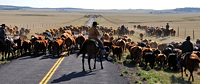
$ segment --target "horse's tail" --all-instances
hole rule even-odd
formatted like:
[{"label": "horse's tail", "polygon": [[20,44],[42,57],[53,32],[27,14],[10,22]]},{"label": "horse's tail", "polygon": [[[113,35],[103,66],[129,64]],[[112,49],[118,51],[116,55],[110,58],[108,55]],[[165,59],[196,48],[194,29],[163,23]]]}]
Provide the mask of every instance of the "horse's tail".
[{"label": "horse's tail", "polygon": [[87,41],[84,41],[80,50],[77,54],[77,58],[84,50],[84,47],[85,49],[87,45]]}]

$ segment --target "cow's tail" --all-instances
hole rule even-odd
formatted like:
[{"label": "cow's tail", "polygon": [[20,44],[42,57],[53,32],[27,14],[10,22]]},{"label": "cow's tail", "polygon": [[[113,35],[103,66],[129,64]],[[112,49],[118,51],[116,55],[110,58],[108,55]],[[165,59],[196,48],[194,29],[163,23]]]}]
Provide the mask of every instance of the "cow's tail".
[{"label": "cow's tail", "polygon": [[81,53],[83,53],[84,50],[87,46],[87,41],[85,41],[82,45],[81,49],[80,50],[77,54],[77,58]]}]

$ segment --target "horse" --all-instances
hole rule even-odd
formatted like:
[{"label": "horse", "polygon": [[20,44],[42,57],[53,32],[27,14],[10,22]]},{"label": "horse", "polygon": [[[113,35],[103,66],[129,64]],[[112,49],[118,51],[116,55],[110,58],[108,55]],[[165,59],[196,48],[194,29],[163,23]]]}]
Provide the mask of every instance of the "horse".
[{"label": "horse", "polygon": [[77,58],[81,53],[83,54],[82,61],[82,67],[84,72],[85,70],[84,66],[84,62],[85,54],[89,55],[88,56],[88,63],[90,71],[93,71],[91,70],[90,61],[93,56],[95,58],[94,63],[94,69],[96,69],[96,59],[97,55],[101,55],[98,57],[100,57],[101,67],[101,69],[103,69],[102,60],[103,55],[100,48],[98,47],[97,46],[95,42],[96,41],[94,41],[90,39],[86,40],[83,44],[83,45],[80,50],[77,54]]},{"label": "horse", "polygon": [[192,82],[194,82],[193,73],[193,72],[195,68],[198,64],[200,61],[200,57],[199,59],[200,53],[199,52],[195,54],[186,54],[184,58],[185,59],[180,59],[180,63],[181,71],[182,72],[181,75],[183,78],[183,66],[185,68],[184,71],[187,77],[189,75],[186,73],[186,69],[188,69],[190,73],[189,80],[188,78],[189,82],[191,77],[192,77]]},{"label": "horse", "polygon": [[2,54],[2,61],[4,61],[4,59],[5,53],[7,49],[7,45],[4,45],[0,40],[0,51]]},{"label": "horse", "polygon": [[[12,50],[14,48],[14,46],[16,47],[15,44],[14,44],[13,39],[8,37],[6,39],[5,43],[6,43],[6,45],[2,43],[0,43],[0,50],[2,52],[2,61],[4,61],[4,57],[5,59],[9,59],[10,53],[12,52],[12,55],[13,55],[13,51]],[[8,52],[8,57],[6,58],[6,56]],[[0,41],[1,42],[1,41]],[[12,49],[11,48],[12,48]]]}]

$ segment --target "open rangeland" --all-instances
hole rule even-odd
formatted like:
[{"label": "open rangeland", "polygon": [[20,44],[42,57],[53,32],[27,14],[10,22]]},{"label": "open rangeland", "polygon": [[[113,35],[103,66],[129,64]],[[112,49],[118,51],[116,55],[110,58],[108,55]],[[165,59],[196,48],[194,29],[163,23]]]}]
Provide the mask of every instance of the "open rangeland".
[{"label": "open rangeland", "polygon": [[[165,14],[149,14],[145,12],[136,11],[132,10],[123,10],[119,11],[111,10],[110,11],[106,10],[67,10],[63,11],[55,10],[40,10],[32,9],[30,10],[0,10],[0,16],[1,20],[0,23],[2,24],[4,23],[8,26],[12,25],[10,26],[14,27],[16,25],[20,27],[29,28],[31,29],[31,32],[27,35],[29,39],[31,35],[35,33],[40,33],[46,30],[46,29],[57,28],[70,25],[75,26],[80,26],[85,25],[85,24],[89,18],[85,18],[82,16],[90,14],[102,15],[104,17],[99,17],[95,19],[100,25],[100,26],[109,27],[113,27],[113,29],[116,29],[123,24],[131,30],[135,30],[135,31],[134,35],[130,36],[129,36],[132,40],[136,42],[140,42],[141,41],[139,35],[139,33],[144,33],[144,30],[137,29],[132,26],[135,25],[145,25],[155,27],[165,27],[167,22],[168,24],[169,22],[170,28],[174,28],[176,31],[176,35],[174,36],[161,37],[149,36],[144,35],[144,37],[142,38],[150,39],[159,43],[169,43],[173,41],[176,42],[181,42],[185,41],[186,36],[190,35],[192,39],[192,42],[195,43],[197,38],[198,40],[200,35],[199,33],[200,31],[199,29],[200,25],[200,18],[199,13],[195,13]],[[175,83],[188,84],[192,83],[197,84],[200,82],[199,77],[199,70],[193,73],[195,82],[192,82],[188,81],[188,77],[181,78],[181,74],[180,71],[172,71],[167,69],[167,67],[166,67],[162,70],[158,69],[158,66],[154,69],[150,69],[142,67],[135,65],[129,60],[125,59],[128,54],[129,57],[129,52],[125,52],[122,61],[116,61],[117,65],[119,65],[119,68],[122,70],[121,73],[115,73],[124,76],[131,82],[129,83],[152,83],[152,84],[156,83],[161,84],[159,83],[168,84]],[[193,37],[193,29],[194,31],[194,40]],[[178,27],[179,29],[179,36],[178,33]]]}]

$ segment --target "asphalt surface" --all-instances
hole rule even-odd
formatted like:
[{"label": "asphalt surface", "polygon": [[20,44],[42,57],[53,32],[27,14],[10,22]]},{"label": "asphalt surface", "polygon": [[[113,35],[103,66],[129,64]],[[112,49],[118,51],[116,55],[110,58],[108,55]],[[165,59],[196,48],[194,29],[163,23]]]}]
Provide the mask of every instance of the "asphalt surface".
[{"label": "asphalt surface", "polygon": [[85,25],[86,26],[92,26],[92,24],[95,20],[95,16],[93,15],[91,15],[90,18]]},{"label": "asphalt surface", "polygon": [[[124,77],[120,76],[120,71],[117,65],[115,65],[112,61],[108,61],[104,59],[103,60],[103,65],[104,69],[101,69],[99,60],[97,60],[96,67],[96,69],[93,69],[90,73],[88,66],[87,57],[86,55],[85,62],[85,72],[82,71],[82,55],[77,58],[76,57],[76,53],[72,54],[69,55],[71,56],[65,56],[63,60],[60,65],[47,83],[48,84],[54,83],[63,84],[126,84],[128,83]],[[47,73],[56,62],[59,58],[60,57],[52,57],[52,55],[45,55],[47,56],[42,55],[37,57],[33,55],[34,56],[24,56],[10,62],[10,63],[2,65],[0,68],[0,75],[1,73],[0,80],[1,78],[0,84],[38,84],[44,78]],[[94,61],[92,58],[91,63],[91,67],[93,68]]]}]

